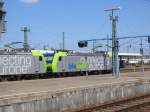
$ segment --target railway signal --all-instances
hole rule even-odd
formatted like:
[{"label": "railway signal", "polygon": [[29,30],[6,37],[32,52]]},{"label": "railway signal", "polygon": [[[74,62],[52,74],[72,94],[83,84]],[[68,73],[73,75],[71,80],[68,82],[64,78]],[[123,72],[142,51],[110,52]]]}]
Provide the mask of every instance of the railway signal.
[{"label": "railway signal", "polygon": [[148,43],[150,43],[150,35],[148,38]]},{"label": "railway signal", "polygon": [[88,45],[88,41],[80,41],[79,40],[78,45],[80,48],[87,47]]}]

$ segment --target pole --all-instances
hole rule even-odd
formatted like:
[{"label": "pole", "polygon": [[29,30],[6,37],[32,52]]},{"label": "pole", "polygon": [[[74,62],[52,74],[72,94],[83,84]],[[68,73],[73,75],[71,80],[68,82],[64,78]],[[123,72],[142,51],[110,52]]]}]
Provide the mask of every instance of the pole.
[{"label": "pole", "polygon": [[92,51],[94,54],[94,42],[93,40],[93,46]]},{"label": "pole", "polygon": [[117,35],[117,30],[116,26],[117,18],[119,17],[115,16],[114,15],[113,11],[115,10],[112,10],[112,14],[111,18],[112,22],[112,56],[113,60],[112,58],[113,70],[113,75],[115,75],[117,79],[119,76],[119,67],[118,69],[119,65],[117,64],[119,64],[118,60],[119,62],[118,57],[118,44],[116,39]]},{"label": "pole", "polygon": [[60,50],[62,50],[62,45],[60,41],[59,46]]},{"label": "pole", "polygon": [[[150,42],[149,45],[149,54],[148,59],[150,56]],[[150,60],[149,63],[150,65]]]},{"label": "pole", "polygon": [[62,33],[63,39],[62,38],[63,43],[63,52],[65,49],[65,32]]},{"label": "pole", "polygon": [[143,58],[143,45],[142,38],[140,44],[140,48],[141,60],[141,72],[145,72],[144,71]]},{"label": "pole", "polygon": [[24,28],[20,30],[24,32],[24,44],[23,47],[24,45],[24,50],[28,50],[29,48],[28,39],[28,35],[27,34],[30,30],[26,27],[22,27]]},{"label": "pole", "polygon": [[107,55],[109,51],[109,35],[107,35]]},{"label": "pole", "polygon": [[150,55],[150,42],[149,44],[149,57]]},{"label": "pole", "polygon": [[6,31],[6,23],[5,18],[6,12],[3,7],[4,7],[4,1],[2,0],[0,0],[0,38],[3,32],[4,34]]},{"label": "pole", "polygon": [[111,8],[113,9],[108,9],[104,11],[111,11],[111,14],[110,19],[112,22],[112,63],[113,75],[117,78],[121,77],[120,76],[120,74],[119,71],[120,73],[119,68],[119,59],[118,55],[119,49],[119,44],[118,46],[119,43],[117,39],[117,30],[116,23],[118,20],[118,16],[114,16],[114,11],[119,10],[119,8]]},{"label": "pole", "polygon": [[115,20],[113,16],[113,10],[112,13],[112,59],[113,71],[113,75],[116,75],[115,71],[116,67],[115,63],[116,65],[115,60],[116,62],[115,57],[115,35],[116,37],[115,32],[115,24],[116,24]]},{"label": "pole", "polygon": [[93,41],[93,54],[95,51],[95,42],[97,41]]}]

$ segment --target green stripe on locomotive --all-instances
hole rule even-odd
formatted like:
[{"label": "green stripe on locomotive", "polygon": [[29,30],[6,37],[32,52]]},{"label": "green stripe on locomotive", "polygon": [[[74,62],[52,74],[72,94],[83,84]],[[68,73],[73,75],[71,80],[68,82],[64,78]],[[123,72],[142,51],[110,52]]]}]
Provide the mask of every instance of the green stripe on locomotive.
[{"label": "green stripe on locomotive", "polygon": [[[53,56],[45,56],[44,54],[49,52],[51,51],[46,50],[48,51],[44,50],[33,50],[32,52],[32,56],[37,56],[41,57],[43,61],[43,65],[45,69],[46,73],[56,73],[60,70],[59,69],[57,66],[58,62],[59,62],[59,58],[63,56],[67,56],[67,52],[57,51],[55,51]],[[48,59],[51,58],[51,62],[49,63],[48,64]]]},{"label": "green stripe on locomotive", "polygon": [[59,58],[62,57],[67,56],[67,52],[57,51],[59,52],[56,51],[54,56],[51,68],[52,68],[52,73],[56,73],[60,70],[59,69],[57,66],[58,62],[59,62]]}]

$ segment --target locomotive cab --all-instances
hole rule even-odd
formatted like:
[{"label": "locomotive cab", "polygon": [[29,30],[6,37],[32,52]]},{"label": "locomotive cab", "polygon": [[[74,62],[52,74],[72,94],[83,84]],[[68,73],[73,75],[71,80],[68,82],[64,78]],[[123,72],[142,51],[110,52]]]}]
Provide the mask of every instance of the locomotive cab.
[{"label": "locomotive cab", "polygon": [[52,71],[52,64],[55,53],[53,52],[45,52],[44,54],[43,52],[43,57],[46,65],[46,69],[47,73],[51,73]]},{"label": "locomotive cab", "polygon": [[32,56],[37,57],[39,57],[39,61],[42,62],[45,70],[45,73],[49,73],[53,71],[51,71],[51,66],[53,59],[54,55],[54,51],[42,50],[32,50]]}]

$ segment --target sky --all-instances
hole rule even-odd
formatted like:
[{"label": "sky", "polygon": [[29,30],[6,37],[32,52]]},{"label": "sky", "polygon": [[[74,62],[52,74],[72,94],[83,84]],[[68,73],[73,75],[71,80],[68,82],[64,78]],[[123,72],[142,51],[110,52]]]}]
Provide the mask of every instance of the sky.
[{"label": "sky", "polygon": [[[6,18],[7,22],[7,31],[1,39],[1,46],[7,43],[18,41],[23,41],[23,32],[21,31],[21,27],[26,26],[30,28],[29,37],[29,42],[31,46],[37,49],[42,48],[45,44],[49,48],[56,48],[56,49],[60,48],[62,41],[62,32],[65,32],[66,46],[67,49],[80,50],[77,45],[78,40],[83,40],[97,38],[106,38],[108,34],[111,38],[111,22],[109,16],[109,12],[105,12],[104,9],[115,7],[120,7],[120,10],[115,14],[118,15],[117,30],[118,37],[128,36],[135,35],[141,35],[150,34],[150,0],[5,0],[5,9],[7,12]],[[140,39],[126,39],[121,41],[120,42],[120,52],[139,52],[139,47]],[[145,52],[148,52],[148,45],[146,41],[147,38],[143,38],[144,48],[145,46]],[[92,43],[89,43],[89,47],[85,49],[91,49]],[[104,41],[96,44],[104,44]],[[129,47],[131,43],[131,48]]]}]

